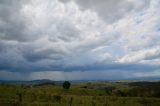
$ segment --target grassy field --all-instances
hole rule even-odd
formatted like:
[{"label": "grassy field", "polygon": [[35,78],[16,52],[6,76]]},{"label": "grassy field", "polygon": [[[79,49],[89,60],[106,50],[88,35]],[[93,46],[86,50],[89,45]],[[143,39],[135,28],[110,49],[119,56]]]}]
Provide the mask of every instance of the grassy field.
[{"label": "grassy field", "polygon": [[63,89],[61,85],[53,85],[33,86],[29,85],[25,86],[19,85],[11,85],[1,84],[0,87],[0,106],[160,106],[159,88],[160,88],[159,82],[155,83],[140,83],[118,82],[92,82],[90,83],[86,83],[72,84],[71,88],[68,90]]}]

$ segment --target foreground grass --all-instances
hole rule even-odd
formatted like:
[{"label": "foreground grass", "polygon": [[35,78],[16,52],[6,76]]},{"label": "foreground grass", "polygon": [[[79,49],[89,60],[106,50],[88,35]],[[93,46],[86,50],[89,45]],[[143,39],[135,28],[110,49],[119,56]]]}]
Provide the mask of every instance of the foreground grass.
[{"label": "foreground grass", "polygon": [[0,85],[0,106],[160,106],[160,98],[148,97],[119,97],[115,95],[109,95],[111,96],[106,95],[105,91],[104,90],[90,89],[81,88],[77,85],[72,86],[69,90],[65,90],[60,86],[38,86],[34,87],[30,86],[25,87],[12,85]]}]

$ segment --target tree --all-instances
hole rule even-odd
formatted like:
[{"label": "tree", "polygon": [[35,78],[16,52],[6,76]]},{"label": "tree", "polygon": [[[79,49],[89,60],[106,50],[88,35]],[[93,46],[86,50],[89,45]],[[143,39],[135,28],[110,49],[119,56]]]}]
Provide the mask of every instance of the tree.
[{"label": "tree", "polygon": [[70,83],[69,81],[65,81],[63,84],[63,88],[65,89],[69,89],[71,84]]}]

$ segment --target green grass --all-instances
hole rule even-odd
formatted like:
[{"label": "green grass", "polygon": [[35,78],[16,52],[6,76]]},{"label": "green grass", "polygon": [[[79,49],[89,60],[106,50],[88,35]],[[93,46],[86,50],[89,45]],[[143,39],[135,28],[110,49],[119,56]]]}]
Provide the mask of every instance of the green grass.
[{"label": "green grass", "polygon": [[[79,86],[87,85],[83,83],[83,84],[76,85],[72,85],[70,89],[68,90],[64,90],[61,86],[55,85],[57,86],[44,86],[24,87],[12,85],[0,85],[0,106],[71,106],[119,106],[160,106],[160,98],[148,97],[120,97],[115,95],[107,96],[105,90],[80,88],[82,87]],[[126,89],[130,89],[129,88],[125,83],[115,83],[115,85],[110,83],[106,83],[109,84],[106,86],[114,86],[118,89],[122,90]],[[22,101],[19,100],[19,95],[17,94],[22,94]],[[96,85],[96,83],[92,83],[91,85],[99,86],[104,84],[100,84]]]}]

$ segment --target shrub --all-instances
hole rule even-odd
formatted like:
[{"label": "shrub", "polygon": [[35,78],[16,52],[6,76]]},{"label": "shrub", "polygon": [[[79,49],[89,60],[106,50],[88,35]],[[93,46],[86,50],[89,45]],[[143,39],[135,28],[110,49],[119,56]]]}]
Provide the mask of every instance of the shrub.
[{"label": "shrub", "polygon": [[63,84],[63,88],[65,89],[69,89],[71,84],[70,83],[69,81],[65,81]]}]

